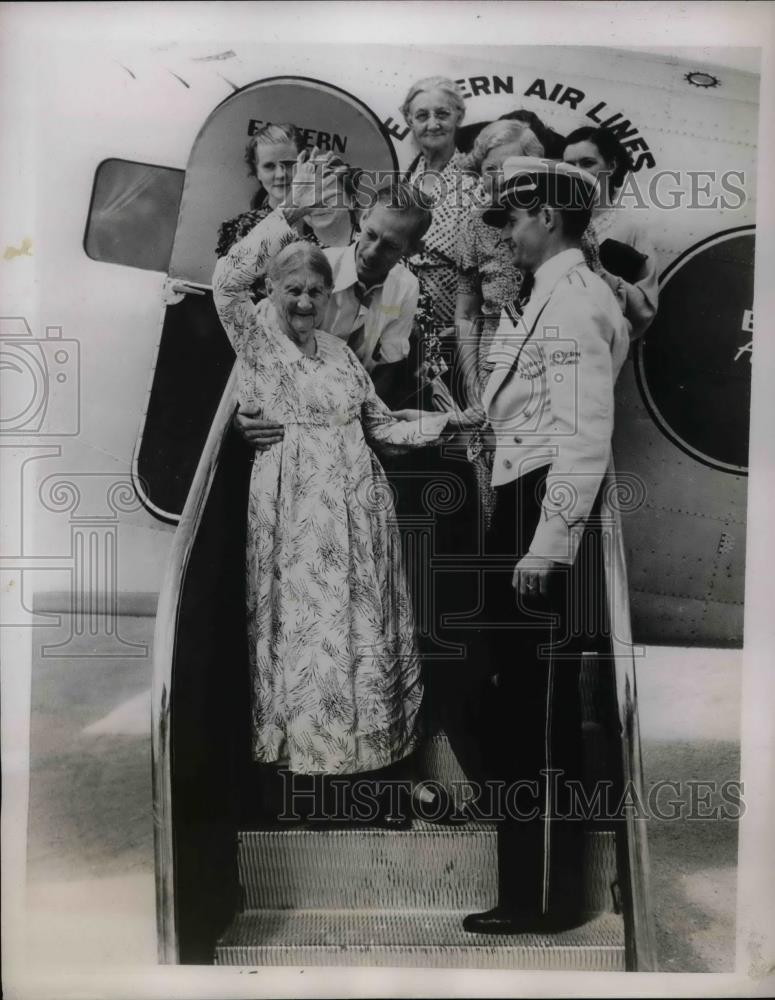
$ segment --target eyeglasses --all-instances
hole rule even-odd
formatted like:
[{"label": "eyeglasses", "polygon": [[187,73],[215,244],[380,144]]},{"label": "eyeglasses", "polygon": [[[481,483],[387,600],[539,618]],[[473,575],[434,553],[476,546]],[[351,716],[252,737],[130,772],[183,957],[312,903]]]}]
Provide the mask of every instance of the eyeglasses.
[{"label": "eyeglasses", "polygon": [[452,112],[447,109],[440,109],[430,112],[423,109],[413,114],[413,119],[418,122],[426,122],[432,116],[441,121],[449,120],[452,116]]}]

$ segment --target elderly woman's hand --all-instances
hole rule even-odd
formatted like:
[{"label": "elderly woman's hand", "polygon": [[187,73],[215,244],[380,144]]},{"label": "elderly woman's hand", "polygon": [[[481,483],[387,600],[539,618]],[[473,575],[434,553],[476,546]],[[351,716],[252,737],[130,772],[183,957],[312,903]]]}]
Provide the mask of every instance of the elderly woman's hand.
[{"label": "elderly woman's hand", "polygon": [[267,450],[273,445],[282,441],[284,436],[284,430],[283,425],[266,420],[255,414],[240,410],[235,415],[233,422],[234,426],[247,442],[262,452]]},{"label": "elderly woman's hand", "polygon": [[398,410],[392,411],[392,416],[400,421],[411,422],[417,421],[421,419],[425,411],[417,409],[402,409]]},{"label": "elderly woman's hand", "polygon": [[[479,407],[472,406],[462,411],[456,408],[450,412],[446,430],[454,433],[474,430],[484,424],[486,419],[484,411]],[[438,412],[412,409],[393,410],[393,417],[402,421],[419,421],[425,417],[434,418],[438,416]]]}]

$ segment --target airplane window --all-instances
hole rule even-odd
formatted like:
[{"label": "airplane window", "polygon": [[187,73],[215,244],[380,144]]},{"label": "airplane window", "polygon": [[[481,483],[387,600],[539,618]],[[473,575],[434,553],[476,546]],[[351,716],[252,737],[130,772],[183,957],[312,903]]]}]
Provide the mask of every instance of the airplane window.
[{"label": "airplane window", "polygon": [[96,171],[84,243],[85,252],[91,259],[156,271],[167,271],[171,254],[185,174],[182,170],[116,159],[102,161]]}]

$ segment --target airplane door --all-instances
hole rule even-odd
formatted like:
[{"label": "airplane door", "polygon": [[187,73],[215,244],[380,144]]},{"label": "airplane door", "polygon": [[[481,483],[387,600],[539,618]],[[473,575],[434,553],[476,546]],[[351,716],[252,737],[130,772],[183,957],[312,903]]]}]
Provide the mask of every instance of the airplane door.
[{"label": "airplane door", "polygon": [[252,132],[266,122],[291,122],[301,130],[308,144],[335,151],[347,162],[368,172],[397,170],[397,163],[392,143],[379,120],[363,102],[332,85],[301,77],[276,77],[254,83],[232,95],[211,113],[197,136],[189,158],[166,285],[161,333],[145,411],[140,427],[133,464],[135,486],[146,507],[163,521],[178,521],[215,411],[235,357],[215,311],[210,286],[220,224],[249,209],[257,181],[248,175],[243,153]]}]

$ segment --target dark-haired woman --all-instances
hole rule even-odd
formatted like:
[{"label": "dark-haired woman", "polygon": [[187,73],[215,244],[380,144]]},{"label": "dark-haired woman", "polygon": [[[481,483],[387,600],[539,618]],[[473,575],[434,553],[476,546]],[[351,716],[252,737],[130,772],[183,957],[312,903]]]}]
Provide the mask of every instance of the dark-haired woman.
[{"label": "dark-haired woman", "polygon": [[575,130],[567,137],[563,157],[564,161],[582,168],[599,178],[601,189],[600,204],[594,209],[590,226],[598,242],[600,261],[594,268],[612,289],[628,323],[631,341],[643,335],[655,316],[658,304],[658,279],[656,255],[641,220],[635,216],[635,210],[616,205],[616,192],[622,185],[632,166],[631,156],[611,131],[606,128],[585,126]]}]

